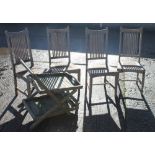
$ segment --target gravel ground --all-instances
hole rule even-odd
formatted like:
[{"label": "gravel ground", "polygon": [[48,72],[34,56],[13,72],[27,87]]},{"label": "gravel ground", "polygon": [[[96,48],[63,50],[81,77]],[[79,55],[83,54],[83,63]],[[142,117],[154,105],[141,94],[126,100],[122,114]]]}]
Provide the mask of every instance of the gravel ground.
[{"label": "gravel ground", "polygon": [[[154,83],[155,79],[155,66],[154,68],[155,59],[147,58],[142,58],[142,63],[146,71],[144,92],[142,96],[135,82],[120,82],[120,86],[123,97],[120,100],[119,104],[116,104],[114,98],[114,92],[113,88],[108,85],[106,87],[106,92],[109,96],[109,100],[107,100],[104,89],[103,85],[95,85],[93,89],[92,102],[99,103],[91,106],[92,115],[90,115],[90,110],[84,102],[84,93],[85,87],[81,90],[80,101],[80,105],[78,115],[73,114],[69,115],[66,114],[48,119],[44,121],[35,129],[32,131],[99,131],[97,132],[106,131],[155,131],[155,95],[155,87]],[[19,92],[18,96],[15,98],[14,90],[13,75],[11,68],[10,58],[9,57],[8,52],[1,52],[0,59],[0,131],[30,131],[29,128],[32,123],[32,119],[25,109],[22,104],[22,99],[26,98],[26,96]],[[78,65],[81,69],[81,83],[84,87],[85,81],[85,53],[71,52],[71,58],[72,62]],[[40,65],[43,61],[48,67],[48,60],[48,55],[47,51],[39,50],[33,50],[33,55],[35,66],[42,66]],[[117,60],[118,56],[114,55],[109,55],[109,61],[115,68],[117,65]],[[25,82],[21,79],[18,79],[18,85],[20,89],[24,92],[26,88]],[[121,73],[120,78],[126,78],[130,79],[135,78],[135,74]],[[95,82],[101,82],[104,78],[96,78]],[[113,82],[113,78],[109,76],[109,81]],[[130,99],[124,99],[124,97],[130,97]]]}]

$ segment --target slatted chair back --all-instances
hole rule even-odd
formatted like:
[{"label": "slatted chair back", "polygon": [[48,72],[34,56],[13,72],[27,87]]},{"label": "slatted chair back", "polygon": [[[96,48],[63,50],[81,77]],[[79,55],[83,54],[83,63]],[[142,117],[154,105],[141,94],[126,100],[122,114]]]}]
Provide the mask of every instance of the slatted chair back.
[{"label": "slatted chair back", "polygon": [[13,66],[20,64],[20,62],[19,57],[25,61],[26,62],[30,62],[32,67],[33,65],[33,59],[31,50],[30,45],[29,35],[28,30],[26,27],[23,31],[15,32],[11,32],[5,31],[5,33],[6,37],[9,50],[10,50],[11,58]]},{"label": "slatted chair back", "polygon": [[132,29],[122,28],[121,26],[120,31],[120,35],[119,52],[119,61],[121,56],[138,57],[140,62],[141,47],[142,43],[142,36],[143,30],[142,28],[136,29]]},{"label": "slatted chair back", "polygon": [[93,30],[86,28],[86,60],[95,59],[105,59],[107,62],[107,58],[108,42],[108,28],[100,30]]},{"label": "slatted chair back", "polygon": [[51,61],[52,59],[67,58],[69,59],[69,63],[70,61],[70,50],[69,29],[69,25],[67,28],[61,29],[53,29],[47,28],[47,34],[48,46],[49,58],[49,62],[51,65]]}]

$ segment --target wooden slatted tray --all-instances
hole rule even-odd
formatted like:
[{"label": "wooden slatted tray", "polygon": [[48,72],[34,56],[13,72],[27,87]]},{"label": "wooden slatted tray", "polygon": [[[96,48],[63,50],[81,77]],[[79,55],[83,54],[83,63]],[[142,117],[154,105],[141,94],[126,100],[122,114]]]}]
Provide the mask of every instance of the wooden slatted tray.
[{"label": "wooden slatted tray", "polygon": [[[82,87],[82,85],[80,85],[79,81],[75,78],[69,74],[65,72],[61,72],[63,73],[53,73],[49,74],[51,73],[39,74],[35,74],[36,77],[37,75],[38,80],[45,85],[48,90],[50,90],[54,92],[61,92],[69,90],[77,89],[81,89]],[[41,90],[40,91],[44,90],[44,88],[37,82],[36,82],[38,86]],[[30,75],[32,79],[33,79],[33,75]]]}]

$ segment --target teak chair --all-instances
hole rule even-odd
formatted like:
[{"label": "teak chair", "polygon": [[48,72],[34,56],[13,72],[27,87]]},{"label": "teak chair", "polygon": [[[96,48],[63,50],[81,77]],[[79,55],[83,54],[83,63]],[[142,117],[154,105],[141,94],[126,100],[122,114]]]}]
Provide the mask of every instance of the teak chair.
[{"label": "teak chair", "polygon": [[13,72],[14,76],[15,90],[15,95],[19,94],[18,93],[17,82],[17,78],[19,74],[19,73],[16,68],[20,63],[19,57],[23,59],[26,62],[30,62],[30,67],[33,67],[34,63],[33,64],[33,59],[31,50],[29,36],[28,30],[26,27],[24,30],[17,32],[11,32],[5,31],[5,33],[9,50],[10,52],[11,59]]},{"label": "teak chair", "polygon": [[[66,27],[68,28],[59,29],[55,29],[47,28],[47,34],[48,46],[49,60],[49,64],[50,72],[67,72],[71,74],[73,74],[71,73],[77,74],[78,81],[80,81],[81,76],[81,72],[80,68],[72,63],[71,64],[70,46],[70,39],[69,30],[69,26]],[[78,98],[80,97],[80,93],[78,90]],[[64,60],[67,59],[67,61]]]},{"label": "teak chair", "polygon": [[25,61],[23,62],[29,63],[30,68],[36,73],[41,73],[45,71],[46,69],[45,65],[44,63],[37,65],[39,66],[34,66],[34,63],[32,55],[32,51],[30,45],[29,33],[27,28],[24,29],[24,30],[17,32],[11,32],[5,31],[5,33],[9,50],[10,52],[12,66],[14,77],[15,91],[15,95],[17,95],[19,91],[23,93],[18,87],[17,89],[17,78],[23,78],[21,79],[25,80],[25,74],[27,74],[23,68],[22,69],[21,62],[19,61],[19,57],[23,59]]},{"label": "teak chair", "polygon": [[[21,58],[20,61],[30,74],[27,78],[27,84],[29,92],[29,98],[23,101],[27,109],[35,121],[34,125],[33,123],[33,127],[35,126],[45,119],[59,114],[66,113],[67,113],[74,110],[78,110],[79,101],[73,96],[78,90],[82,88],[82,87],[78,81],[72,76],[66,72],[52,73],[35,74],[31,71],[30,67],[29,69]],[[33,95],[31,92],[30,87],[30,83],[33,85],[36,91]],[[33,97],[37,95],[38,94],[43,95],[47,95],[49,96]],[[44,99],[43,103],[42,103],[38,100],[41,100]],[[48,98],[50,99],[48,103]]]},{"label": "teak chair", "polygon": [[[47,36],[48,44],[49,60],[49,64],[50,70],[54,72],[58,72],[67,71],[69,73],[76,73],[78,76],[78,81],[80,81],[80,69],[75,65],[71,63],[70,50],[70,42],[69,29],[69,25],[67,28],[61,29],[55,29],[47,28]],[[64,63],[64,59],[68,59],[67,62],[68,63]],[[57,62],[53,60],[58,60]]]},{"label": "teak chair", "polygon": [[[121,26],[120,31],[120,35],[119,52],[119,60],[118,69],[117,67],[118,72],[133,72],[137,73],[136,83],[138,84],[138,81],[141,85],[141,89],[140,87],[141,92],[143,92],[145,76],[145,70],[143,66],[141,65],[140,60],[141,52],[142,40],[142,36],[143,30],[142,28],[136,29],[132,29],[122,28]],[[127,59],[124,61],[123,61],[120,59],[124,57],[131,57],[139,59],[136,61],[130,61]],[[142,76],[142,79],[139,78],[139,74],[143,75]]]},{"label": "teak chair", "polygon": [[[86,79],[85,88],[86,100],[87,98],[87,88],[89,85],[89,100],[86,101],[90,103],[88,104],[91,104],[92,91],[93,79],[96,77],[104,76],[105,77],[105,81],[103,82],[106,82],[106,76],[108,72],[107,52],[108,48],[108,28],[99,30],[93,30],[86,28],[85,34],[86,36]],[[97,63],[95,66],[95,61],[97,61],[98,60],[103,60],[101,61],[105,63]],[[92,61],[93,59],[94,63],[89,63],[91,59]],[[89,84],[88,81],[88,74],[89,76]]]}]

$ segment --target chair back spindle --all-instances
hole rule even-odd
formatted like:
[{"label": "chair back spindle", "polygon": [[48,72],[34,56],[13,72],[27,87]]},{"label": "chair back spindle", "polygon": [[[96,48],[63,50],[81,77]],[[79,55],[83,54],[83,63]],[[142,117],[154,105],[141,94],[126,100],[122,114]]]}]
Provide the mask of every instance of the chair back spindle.
[{"label": "chair back spindle", "polygon": [[108,51],[107,53],[108,49],[108,28],[99,30],[93,30],[86,28],[86,65],[88,68],[88,61],[91,60],[95,60],[104,59],[105,61],[106,68],[108,66],[107,57]]},{"label": "chair back spindle", "polygon": [[33,66],[33,62],[32,53],[31,51],[29,37],[28,30],[26,27],[23,31],[17,32],[11,32],[5,31],[5,33],[7,41],[8,47],[10,51],[12,63],[13,65],[17,65],[21,63],[20,62],[19,57],[25,61],[26,62],[30,61],[31,62],[31,66]]},{"label": "chair back spindle", "polygon": [[119,61],[121,56],[137,57],[138,57],[140,62],[141,47],[142,43],[142,28],[136,29],[130,29],[124,28],[120,28],[120,37],[119,52]]}]

